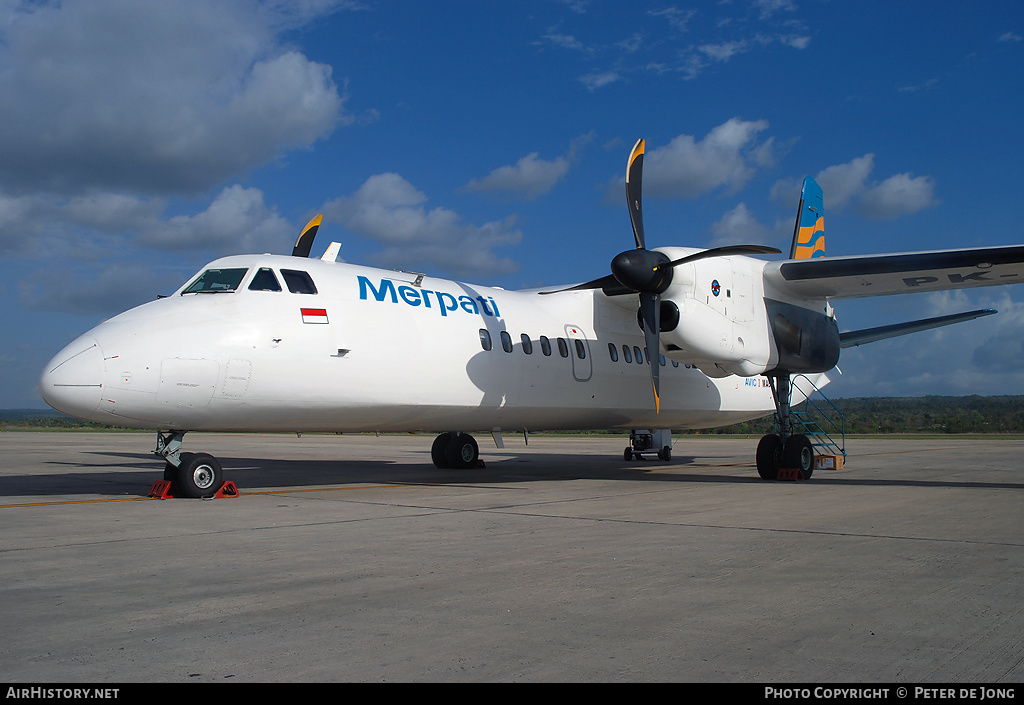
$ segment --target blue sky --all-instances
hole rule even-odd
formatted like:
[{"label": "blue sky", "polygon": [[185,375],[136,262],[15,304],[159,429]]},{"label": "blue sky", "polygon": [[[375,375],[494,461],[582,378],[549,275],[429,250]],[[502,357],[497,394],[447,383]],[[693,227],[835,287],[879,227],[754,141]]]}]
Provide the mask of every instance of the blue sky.
[{"label": "blue sky", "polygon": [[[174,289],[212,258],[233,252],[289,252],[300,226],[319,211],[326,215],[313,256],[338,239],[345,261],[408,269],[510,288],[577,282],[606,275],[610,258],[633,243],[621,185],[628,151],[638,137],[647,139],[644,192],[647,245],[707,246],[747,241],[789,249],[800,179],[813,174],[825,189],[827,253],[835,255],[1024,243],[1024,200],[1021,195],[1024,11],[1018,2],[887,3],[831,0],[741,0],[671,4],[554,0],[468,2],[131,0],[0,1],[0,323],[0,408],[43,407],[34,389],[40,368],[61,346],[105,318]],[[993,305],[1001,314],[984,320],[844,351],[831,395],[1024,394],[1024,288],[1001,287],[982,291],[836,303],[841,329],[853,329]]]}]

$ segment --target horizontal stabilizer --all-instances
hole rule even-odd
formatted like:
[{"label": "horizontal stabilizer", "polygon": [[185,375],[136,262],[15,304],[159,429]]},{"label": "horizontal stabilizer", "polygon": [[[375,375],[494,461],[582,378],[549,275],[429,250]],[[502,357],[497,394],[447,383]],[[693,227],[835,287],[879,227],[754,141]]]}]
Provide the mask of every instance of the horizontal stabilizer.
[{"label": "horizontal stabilizer", "polygon": [[952,324],[967,321],[997,313],[996,309],[984,309],[936,317],[903,323],[840,333],[840,348],[846,348]]},{"label": "horizontal stabilizer", "polygon": [[1011,284],[1024,282],[1024,246],[1012,246],[860,256],[824,257],[802,260],[788,260],[768,263],[764,269],[765,284],[791,296],[810,298],[851,298]]}]

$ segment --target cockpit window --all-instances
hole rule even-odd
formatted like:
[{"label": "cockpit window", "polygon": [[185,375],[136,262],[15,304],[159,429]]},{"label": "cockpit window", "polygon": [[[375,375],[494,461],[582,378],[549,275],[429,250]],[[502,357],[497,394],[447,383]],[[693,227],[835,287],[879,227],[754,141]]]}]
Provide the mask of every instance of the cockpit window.
[{"label": "cockpit window", "polygon": [[237,288],[247,272],[247,268],[231,268],[227,269],[209,269],[205,271],[181,293],[215,293],[234,292]]},{"label": "cockpit window", "polygon": [[248,288],[249,290],[266,291],[273,291],[278,292],[282,290],[281,286],[272,269],[268,268],[260,268],[253,278]]},{"label": "cockpit window", "polygon": [[281,273],[290,292],[302,294],[317,294],[317,290],[311,278],[307,272],[303,271],[282,269]]}]

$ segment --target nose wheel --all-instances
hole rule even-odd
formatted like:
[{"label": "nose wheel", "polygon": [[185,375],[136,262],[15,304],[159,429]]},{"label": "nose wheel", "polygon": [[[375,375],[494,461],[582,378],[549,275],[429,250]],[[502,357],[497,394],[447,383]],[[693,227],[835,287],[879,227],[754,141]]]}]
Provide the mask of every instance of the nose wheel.
[{"label": "nose wheel", "polygon": [[178,496],[193,498],[213,497],[224,484],[222,467],[214,456],[204,453],[180,452],[185,431],[174,431],[157,434],[157,446],[154,453],[163,457],[166,462],[163,476],[164,480],[173,483],[176,488]]}]

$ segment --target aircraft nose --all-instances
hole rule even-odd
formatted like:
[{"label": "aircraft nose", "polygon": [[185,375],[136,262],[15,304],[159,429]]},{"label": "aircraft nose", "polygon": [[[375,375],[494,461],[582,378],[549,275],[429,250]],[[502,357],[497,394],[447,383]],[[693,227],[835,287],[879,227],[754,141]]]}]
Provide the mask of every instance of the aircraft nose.
[{"label": "aircraft nose", "polygon": [[56,410],[78,417],[88,418],[98,405],[101,399],[104,368],[103,354],[98,343],[94,338],[83,336],[70,344],[57,354],[45,367],[40,377],[38,388],[40,395],[44,401]]}]

